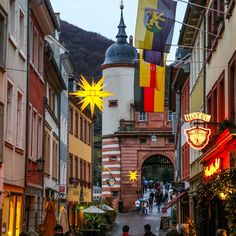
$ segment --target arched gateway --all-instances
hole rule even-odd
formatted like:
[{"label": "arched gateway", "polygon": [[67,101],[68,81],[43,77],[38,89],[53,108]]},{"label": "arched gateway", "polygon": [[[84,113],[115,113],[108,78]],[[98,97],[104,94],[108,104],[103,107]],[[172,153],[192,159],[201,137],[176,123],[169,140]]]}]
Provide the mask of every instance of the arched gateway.
[{"label": "arched gateway", "polygon": [[[124,6],[121,6],[121,15],[118,33],[116,37],[117,41],[107,49],[104,62],[101,67],[106,86],[106,90],[114,93],[114,96],[104,99],[106,106],[102,114],[102,164],[103,168],[102,173],[102,198],[108,197],[112,199],[116,206],[119,200],[123,200],[124,210],[129,210],[133,208],[136,198],[142,194],[142,167],[153,155],[155,160],[167,163],[165,157],[170,160],[173,166],[175,162],[174,151],[174,137],[172,133],[170,114],[166,102],[163,112],[154,113],[136,112],[134,108],[134,87],[135,63],[139,57],[137,51],[132,45],[132,40],[128,44],[123,15]],[[130,171],[137,171],[139,177],[134,181],[130,181],[129,176]],[[168,94],[165,94],[165,101],[167,101]]]}]

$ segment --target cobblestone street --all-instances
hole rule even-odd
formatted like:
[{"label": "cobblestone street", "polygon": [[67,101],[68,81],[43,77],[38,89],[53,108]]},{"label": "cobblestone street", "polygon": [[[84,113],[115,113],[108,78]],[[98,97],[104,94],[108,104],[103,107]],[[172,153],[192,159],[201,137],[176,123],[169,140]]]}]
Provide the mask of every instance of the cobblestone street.
[{"label": "cobblestone street", "polygon": [[139,236],[144,235],[144,225],[146,224],[150,224],[151,226],[152,232],[157,236],[164,236],[165,234],[164,232],[160,231],[159,230],[161,218],[161,216],[168,216],[170,212],[164,213],[158,212],[156,206],[153,207],[153,212],[145,214],[141,213],[131,212],[133,213],[119,213],[117,217],[115,226],[112,231],[107,234],[108,235],[117,236],[121,236],[122,234],[122,228],[125,224],[129,225],[130,229],[129,233],[130,233],[131,236]]}]

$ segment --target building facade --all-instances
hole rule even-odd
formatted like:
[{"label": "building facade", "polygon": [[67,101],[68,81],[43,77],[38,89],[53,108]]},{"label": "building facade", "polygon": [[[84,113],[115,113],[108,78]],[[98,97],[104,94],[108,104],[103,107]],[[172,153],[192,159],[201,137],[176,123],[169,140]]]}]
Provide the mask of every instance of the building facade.
[{"label": "building facade", "polygon": [[[84,203],[92,202],[92,139],[93,121],[90,114],[89,110],[80,111],[80,105],[78,105],[79,99],[69,95],[68,121],[69,143],[69,149],[68,170],[68,204],[69,224],[72,226],[79,226],[80,222],[80,216],[79,212],[78,207]],[[74,77],[70,78],[69,92],[76,91],[76,81]]]}]

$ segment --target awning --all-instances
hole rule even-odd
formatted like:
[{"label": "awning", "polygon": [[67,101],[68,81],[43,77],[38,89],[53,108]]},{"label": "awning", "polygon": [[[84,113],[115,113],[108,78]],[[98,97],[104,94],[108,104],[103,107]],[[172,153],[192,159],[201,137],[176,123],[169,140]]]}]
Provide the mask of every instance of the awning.
[{"label": "awning", "polygon": [[165,204],[164,205],[163,207],[167,209],[171,207],[176,204],[177,204],[178,200],[180,200],[182,196],[183,197],[186,193],[187,195],[187,191],[183,192],[179,194],[173,199]]}]

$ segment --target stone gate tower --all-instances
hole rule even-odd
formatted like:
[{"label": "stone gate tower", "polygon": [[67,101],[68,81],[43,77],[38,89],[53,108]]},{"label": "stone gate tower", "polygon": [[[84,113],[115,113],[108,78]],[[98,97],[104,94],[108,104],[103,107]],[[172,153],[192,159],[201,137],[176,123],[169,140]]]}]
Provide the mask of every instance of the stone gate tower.
[{"label": "stone gate tower", "polygon": [[[114,96],[104,99],[106,103],[106,109],[104,109],[102,116],[102,163],[103,167],[102,176],[102,197],[108,196],[113,198],[115,205],[121,198],[126,209],[133,208],[135,199],[141,195],[141,180],[143,164],[145,160],[153,156],[157,157],[164,156],[169,160],[172,166],[174,166],[174,144],[169,142],[173,139],[171,129],[171,125],[168,121],[167,106],[165,108],[165,112],[161,113],[140,113],[134,111],[134,77],[135,63],[138,59],[138,55],[137,51],[132,45],[131,39],[128,44],[123,15],[123,5],[121,5],[121,15],[118,27],[117,41],[107,49],[104,62],[101,66],[106,85],[105,90],[114,93]],[[138,170],[138,181],[132,182],[129,181],[129,171]],[[111,177],[115,178],[116,182],[108,181]]]}]

